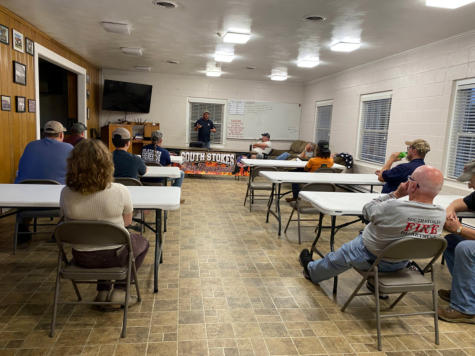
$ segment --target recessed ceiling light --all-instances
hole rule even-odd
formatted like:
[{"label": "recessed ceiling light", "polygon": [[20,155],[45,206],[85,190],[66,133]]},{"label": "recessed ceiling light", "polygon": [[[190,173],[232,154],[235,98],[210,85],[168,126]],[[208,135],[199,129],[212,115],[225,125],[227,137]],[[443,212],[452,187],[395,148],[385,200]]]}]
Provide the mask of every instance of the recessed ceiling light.
[{"label": "recessed ceiling light", "polygon": [[153,0],[152,2],[154,5],[169,9],[175,8],[179,5],[178,4],[172,1],[165,1],[157,0]]},{"label": "recessed ceiling light", "polygon": [[247,43],[250,38],[251,34],[247,33],[242,33],[229,31],[225,33],[223,37],[222,37],[224,42],[227,43],[243,44]]},{"label": "recessed ceiling light", "polygon": [[212,71],[206,71],[206,75],[210,77],[220,77],[222,73],[221,70],[214,70]]},{"label": "recessed ceiling light", "polygon": [[143,52],[143,49],[141,48],[137,48],[121,47],[121,51],[125,54],[127,55],[138,56],[142,56]]},{"label": "recessed ceiling light", "polygon": [[304,17],[304,20],[309,21],[318,22],[322,22],[326,20],[326,18],[321,16],[315,15],[311,15]]},{"label": "recessed ceiling light", "polygon": [[151,67],[149,66],[135,66],[135,70],[140,71],[152,72],[151,71]]},{"label": "recessed ceiling light", "polygon": [[450,9],[455,9],[466,5],[474,2],[475,0],[426,0],[426,6],[435,7],[445,8]]},{"label": "recessed ceiling light", "polygon": [[226,63],[232,62],[232,61],[234,58],[234,54],[230,52],[216,52],[214,55],[214,60],[218,62],[228,62]]},{"label": "recessed ceiling light", "polygon": [[106,21],[102,21],[101,24],[106,31],[109,32],[130,35],[131,31],[130,25],[128,23],[114,22]]},{"label": "recessed ceiling light", "polygon": [[171,64],[178,64],[181,63],[177,60],[166,60],[166,63]]},{"label": "recessed ceiling light", "polygon": [[318,65],[319,63],[319,58],[317,57],[304,57],[306,58],[301,58],[297,60],[297,66],[303,68],[312,68]]},{"label": "recessed ceiling light", "polygon": [[283,81],[287,80],[288,77],[286,68],[273,68],[270,77],[271,80],[276,81]]},{"label": "recessed ceiling light", "polygon": [[345,52],[350,52],[360,48],[361,44],[358,42],[338,42],[331,45],[331,49],[332,51]]}]

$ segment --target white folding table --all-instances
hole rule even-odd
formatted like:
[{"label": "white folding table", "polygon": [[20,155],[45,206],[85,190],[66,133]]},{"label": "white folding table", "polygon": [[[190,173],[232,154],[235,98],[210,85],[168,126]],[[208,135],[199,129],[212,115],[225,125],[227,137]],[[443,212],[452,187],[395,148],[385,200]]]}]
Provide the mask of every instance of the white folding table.
[{"label": "white folding table", "polygon": [[181,156],[174,155],[170,155],[170,159],[172,163],[183,164],[184,161],[183,156],[179,155]]},{"label": "white folding table", "polygon": [[[135,209],[144,209],[155,210],[155,229],[145,222],[142,223],[155,233],[155,249],[154,272],[154,293],[158,292],[158,276],[159,262],[162,258],[162,247],[163,243],[162,228],[162,210],[177,210],[180,206],[180,201],[181,189],[177,187],[151,186],[126,186],[130,192],[133,205]],[[0,184],[0,208],[59,208],[60,193],[64,185],[12,184]]]},{"label": "white folding table", "polygon": [[[283,160],[261,159],[242,159],[241,162],[245,165],[251,167],[265,167],[288,168],[304,168],[309,161],[295,160]],[[342,165],[338,164],[334,164],[331,168],[340,169],[338,170],[343,170],[346,168]]]},{"label": "white folding table", "polygon": [[[374,186],[384,185],[384,182],[380,182],[376,174],[362,174],[340,173],[329,173],[309,172],[293,172],[271,171],[263,171],[259,174],[272,182],[272,190],[269,199],[266,220],[267,223],[269,220],[269,214],[275,216],[279,223],[278,234],[280,237],[281,233],[281,224],[280,199],[289,192],[282,194],[281,191],[281,185],[284,183],[300,183],[304,184],[315,183],[325,183],[351,185],[369,185],[372,191]],[[271,211],[272,205],[274,199],[274,195],[276,195],[276,212]]]},{"label": "white folding table", "polygon": [[178,167],[166,166],[168,167],[158,166],[147,166],[147,172],[142,176],[140,177],[151,178],[168,178],[172,179],[179,178],[180,176],[180,170]]},{"label": "white folding table", "polygon": [[[312,244],[310,251],[316,253],[322,258],[325,256],[315,247],[320,237],[322,228],[331,228],[330,239],[330,250],[334,252],[334,242],[336,232],[341,228],[355,221],[345,223],[337,226],[336,221],[336,216],[356,216],[361,218],[364,205],[381,195],[377,193],[357,193],[335,192],[325,192],[301,191],[298,196],[310,203],[320,212],[317,234]],[[440,205],[445,209],[451,202],[462,197],[455,195],[438,195],[434,200],[434,204]],[[331,216],[331,226],[322,226],[323,216],[326,214]],[[471,212],[462,212],[457,214],[459,218],[468,217],[475,217],[475,213]],[[334,283],[333,293],[336,294],[338,280],[335,276]],[[401,199],[408,199],[407,196]]]}]

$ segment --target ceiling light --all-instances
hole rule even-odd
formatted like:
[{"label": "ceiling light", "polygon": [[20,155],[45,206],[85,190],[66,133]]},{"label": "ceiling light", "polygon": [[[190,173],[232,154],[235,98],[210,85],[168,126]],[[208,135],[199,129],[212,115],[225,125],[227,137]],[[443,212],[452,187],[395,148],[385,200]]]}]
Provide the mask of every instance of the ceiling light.
[{"label": "ceiling light", "polygon": [[250,38],[251,35],[248,33],[244,33],[232,32],[228,31],[223,37],[223,41],[226,43],[244,44],[247,43]]},{"label": "ceiling light", "polygon": [[211,71],[206,71],[206,75],[210,77],[220,77],[222,73],[221,70],[213,70]]},{"label": "ceiling light", "polygon": [[475,0],[426,0],[426,6],[435,7],[445,8],[450,9],[455,9],[466,5],[471,3],[475,1]]},{"label": "ceiling light", "polygon": [[135,66],[135,70],[140,71],[152,72],[151,71],[151,67],[149,66]]},{"label": "ceiling light", "polygon": [[234,58],[234,54],[230,52],[216,52],[214,56],[215,61],[220,62],[232,62],[232,61]]},{"label": "ceiling light", "polygon": [[305,68],[312,68],[318,65],[319,63],[319,58],[317,57],[308,57],[304,58],[298,59],[297,64],[298,67]]},{"label": "ceiling light", "polygon": [[288,77],[286,68],[273,68],[270,77],[271,80],[278,81],[283,81],[287,80]]},{"label": "ceiling light", "polygon": [[332,51],[345,52],[350,52],[355,50],[359,48],[361,44],[358,42],[338,42],[331,45],[331,49]]},{"label": "ceiling light", "polygon": [[112,22],[106,21],[102,21],[101,24],[106,31],[109,32],[130,35],[131,31],[130,25],[126,23]]},{"label": "ceiling light", "polygon": [[153,0],[152,3],[155,5],[165,8],[170,9],[175,8],[179,5],[177,3],[170,1]]},{"label": "ceiling light", "polygon": [[143,52],[143,49],[141,48],[137,48],[121,47],[121,51],[125,54],[127,55],[138,56],[142,56]]}]

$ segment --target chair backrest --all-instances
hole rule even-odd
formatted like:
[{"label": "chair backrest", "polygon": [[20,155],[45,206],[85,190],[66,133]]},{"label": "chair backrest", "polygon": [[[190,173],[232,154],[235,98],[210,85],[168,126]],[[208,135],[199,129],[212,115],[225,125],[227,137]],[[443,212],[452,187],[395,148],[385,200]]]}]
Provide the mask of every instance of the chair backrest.
[{"label": "chair backrest", "polygon": [[75,221],[67,221],[60,224],[56,227],[54,234],[58,245],[62,248],[63,244],[66,243],[76,245],[85,245],[103,247],[114,245],[127,245],[130,251],[131,247],[130,237],[128,231],[123,227],[104,221]]},{"label": "chair backrest", "polygon": [[36,184],[53,185],[58,185],[62,184],[58,182],[58,181],[50,179],[25,179],[18,183],[21,184]]},{"label": "chair backrest", "polygon": [[138,179],[127,177],[115,177],[114,180],[117,184],[118,183],[122,184],[126,186],[142,186],[143,184]]},{"label": "chair backrest", "polygon": [[337,187],[333,184],[329,183],[307,183],[309,184],[305,184],[302,188],[301,191],[316,191],[331,192],[335,192]]},{"label": "chair backrest", "polygon": [[323,167],[318,169],[313,173],[337,173],[341,172],[341,171],[334,168]]},{"label": "chair backrest", "polygon": [[254,167],[251,171],[251,181],[258,177],[260,172],[263,171],[275,171],[279,170],[275,167]]},{"label": "chair backrest", "polygon": [[411,237],[407,237],[392,243],[385,248],[378,257],[384,260],[387,259],[399,260],[420,259],[425,259],[430,258],[437,259],[442,254],[448,244],[444,238],[432,238],[426,239]]}]

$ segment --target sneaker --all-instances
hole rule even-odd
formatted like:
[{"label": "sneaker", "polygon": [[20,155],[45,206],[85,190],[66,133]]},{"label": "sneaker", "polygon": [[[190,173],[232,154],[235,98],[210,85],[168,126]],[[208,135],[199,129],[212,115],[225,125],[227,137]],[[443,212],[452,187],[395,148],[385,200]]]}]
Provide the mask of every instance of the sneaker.
[{"label": "sneaker", "polygon": [[439,289],[438,292],[438,294],[441,299],[450,303],[450,297],[451,291],[449,290]]},{"label": "sneaker", "polygon": [[107,290],[102,290],[98,291],[96,296],[94,300],[96,302],[106,302],[108,298],[109,294],[109,291]]},{"label": "sneaker", "polygon": [[[368,281],[367,280],[366,285],[367,289],[374,294],[375,292],[375,286]],[[379,295],[379,299],[383,300],[387,300],[389,297],[389,296],[380,292]]]},{"label": "sneaker", "polygon": [[287,203],[288,202],[292,202],[298,200],[292,197],[289,197],[285,199]]},{"label": "sneaker", "polygon": [[[110,299],[110,302],[114,303],[113,307],[115,308],[120,307],[118,308],[124,307],[126,293],[125,289],[121,289],[115,288],[112,292]],[[133,305],[133,304],[137,303],[137,298],[138,297],[129,295],[129,306]]]},{"label": "sneaker", "polygon": [[313,262],[312,255],[308,249],[303,249],[300,254],[299,259],[300,263],[303,268],[303,274],[306,279],[311,280],[308,269],[308,265],[312,260]]},{"label": "sneaker", "polygon": [[185,203],[185,199],[180,199],[180,204],[184,204]]},{"label": "sneaker", "polygon": [[439,307],[438,310],[438,315],[439,319],[449,322],[460,323],[464,323],[475,324],[475,315],[463,314],[465,313],[460,312],[449,307],[444,307],[446,308]]}]

